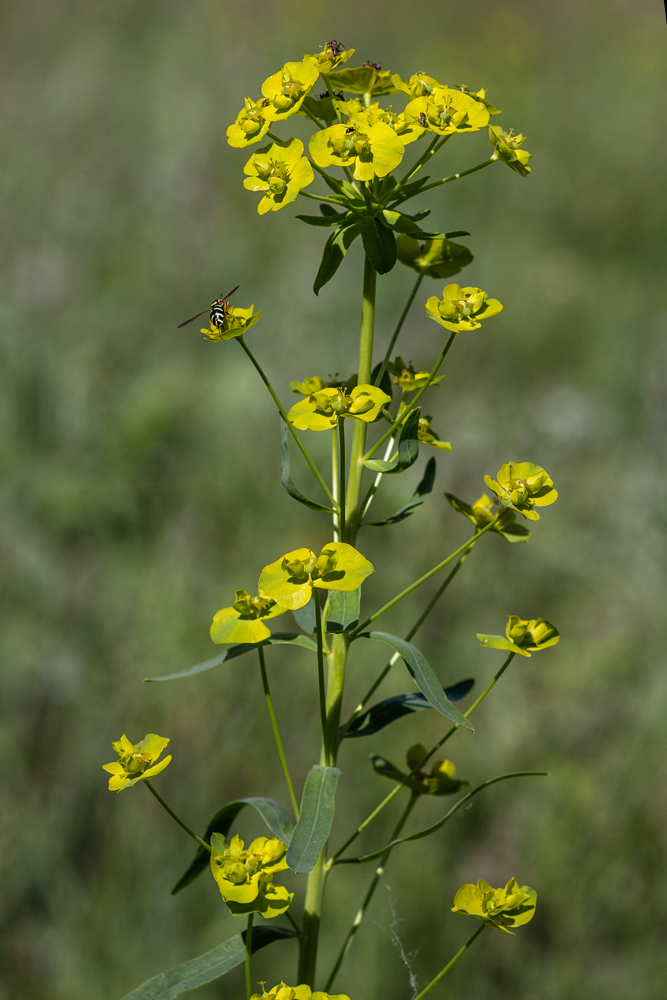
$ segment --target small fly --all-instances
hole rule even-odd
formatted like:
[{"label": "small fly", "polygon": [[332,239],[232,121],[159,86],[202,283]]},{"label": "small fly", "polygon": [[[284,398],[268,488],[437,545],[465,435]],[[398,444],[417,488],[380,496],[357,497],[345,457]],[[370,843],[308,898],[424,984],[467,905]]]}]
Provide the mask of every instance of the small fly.
[{"label": "small fly", "polygon": [[189,319],[178,325],[177,330],[190,323],[208,311],[210,315],[210,320],[213,325],[219,329],[222,329],[227,319],[227,314],[229,303],[229,298],[238,290],[239,284],[233,290],[217,299],[207,308]]}]

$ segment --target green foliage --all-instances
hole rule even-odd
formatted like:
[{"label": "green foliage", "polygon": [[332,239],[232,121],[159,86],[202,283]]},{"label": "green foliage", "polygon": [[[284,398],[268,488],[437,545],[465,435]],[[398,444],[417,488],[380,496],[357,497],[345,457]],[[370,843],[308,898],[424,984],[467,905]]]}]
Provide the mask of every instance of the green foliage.
[{"label": "green foliage", "polygon": [[299,819],[293,833],[286,859],[290,868],[297,873],[309,873],[314,867],[322,849],[328,840],[334,816],[334,803],[336,791],[341,772],[338,768],[314,765],[310,770],[306,779],[301,802]]}]

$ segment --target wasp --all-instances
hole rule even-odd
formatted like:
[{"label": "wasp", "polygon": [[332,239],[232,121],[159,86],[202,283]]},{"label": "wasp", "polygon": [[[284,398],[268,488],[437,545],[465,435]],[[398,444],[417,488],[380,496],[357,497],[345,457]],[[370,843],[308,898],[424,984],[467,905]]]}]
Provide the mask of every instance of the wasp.
[{"label": "wasp", "polygon": [[180,324],[176,327],[179,329],[190,323],[205,313],[209,311],[210,322],[219,329],[223,328],[226,321],[230,298],[238,289],[238,285],[225,295],[217,299],[206,309]]}]

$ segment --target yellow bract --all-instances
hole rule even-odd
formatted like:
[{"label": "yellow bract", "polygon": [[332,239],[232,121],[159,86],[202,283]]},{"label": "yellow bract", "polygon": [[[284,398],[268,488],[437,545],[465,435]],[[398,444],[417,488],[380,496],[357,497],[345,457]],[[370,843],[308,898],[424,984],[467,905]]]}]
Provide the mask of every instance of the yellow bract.
[{"label": "yellow bract", "polygon": [[559,633],[555,626],[542,618],[530,620],[522,620],[518,616],[510,615],[506,628],[506,638],[495,635],[477,634],[483,646],[510,651],[530,658],[532,652],[539,651],[554,645],[559,641]]},{"label": "yellow bract", "polygon": [[436,448],[451,451],[452,449],[451,444],[440,440],[437,434],[431,428],[432,415],[426,415],[418,420],[418,438],[419,442]]},{"label": "yellow bract", "polygon": [[346,995],[330,995],[321,991],[317,991],[313,992],[310,986],[302,985],[295,987],[289,987],[283,981],[267,992],[264,988],[264,983],[261,983],[262,989],[262,993],[252,995],[250,1000],[350,1000]]},{"label": "yellow bract", "polygon": [[[496,517],[497,512],[492,505],[498,501],[492,501],[488,495],[484,494],[471,506],[446,491],[445,496],[454,509],[466,517],[480,530]],[[512,510],[505,508],[500,515],[499,519],[490,531],[501,535],[510,542],[527,541],[532,533],[524,526],[516,523],[516,514]]]},{"label": "yellow bract", "polygon": [[[402,388],[406,394],[423,387],[430,377],[430,372],[426,371],[422,371],[416,372],[411,363],[408,366],[400,356],[396,356],[393,362],[387,366],[387,371],[393,374],[395,384]],[[446,377],[444,375],[434,377],[429,384],[432,386],[436,385]]]},{"label": "yellow bract", "polygon": [[263,621],[284,613],[284,608],[262,596],[252,597],[243,588],[235,591],[236,601],[231,607],[221,609],[215,614],[210,630],[211,637],[215,643],[250,643],[261,642],[272,634]]},{"label": "yellow bract", "polygon": [[270,123],[264,113],[261,100],[256,102],[250,98],[246,98],[244,107],[239,113],[234,123],[228,127],[226,133],[229,146],[241,148],[261,140],[269,129]]},{"label": "yellow bract", "polygon": [[125,735],[111,745],[119,757],[119,761],[103,765],[103,769],[111,774],[108,785],[109,790],[118,792],[141,781],[152,777],[168,766],[172,758],[170,754],[158,764],[155,763],[170,740],[154,734],[148,734],[137,745],[133,745]]},{"label": "yellow bract", "polygon": [[396,89],[390,72],[382,70],[380,64],[368,62],[361,66],[334,71],[328,76],[331,86],[345,92],[378,96],[394,93]]},{"label": "yellow bract", "polygon": [[320,74],[320,68],[317,58],[305,55],[301,62],[287,62],[282,69],[265,80],[261,88],[264,99],[261,103],[262,112],[267,121],[273,122],[282,120],[298,112],[303,102]]},{"label": "yellow bract", "polygon": [[413,99],[429,95],[435,90],[447,89],[435,79],[420,72],[415,74],[411,77],[409,82],[404,81],[397,73],[392,76],[392,81],[397,92],[401,92],[407,95]]},{"label": "yellow bract", "polygon": [[222,327],[218,327],[210,319],[208,328],[203,328],[200,330],[208,341],[227,341],[243,335],[261,318],[262,310],[253,316],[254,304],[247,308],[232,306],[228,304],[225,311],[225,320]]},{"label": "yellow bract", "polygon": [[523,134],[513,135],[512,129],[508,134],[501,127],[489,126],[489,137],[494,147],[496,158],[502,160],[523,177],[527,176],[531,172],[531,168],[527,166],[527,162],[531,158],[532,154],[520,148],[525,140]]},{"label": "yellow bract", "polygon": [[513,933],[509,928],[525,924],[533,918],[535,912],[537,895],[536,891],[528,886],[520,886],[513,877],[504,888],[493,889],[486,881],[481,880],[476,884],[466,884],[457,891],[452,909],[453,913],[461,913],[473,916],[484,923],[506,933]]},{"label": "yellow bract", "polygon": [[362,384],[354,387],[348,393],[344,387],[334,388],[324,388],[311,394],[303,400],[295,404],[288,413],[288,419],[297,429],[319,431],[327,430],[336,426],[341,418],[349,418],[369,422],[376,418],[382,406],[392,401],[390,397],[376,386]]},{"label": "yellow bract", "polygon": [[330,41],[323,47],[321,52],[315,55],[304,55],[304,60],[308,59],[312,59],[316,60],[320,72],[323,76],[327,76],[333,69],[345,62],[355,53],[355,49],[346,49],[339,43],[335,41]]},{"label": "yellow bract", "polygon": [[264,567],[259,580],[259,590],[261,595],[276,602],[284,609],[295,610],[306,605],[311,598],[313,588],[346,591],[355,591],[374,570],[373,565],[348,543],[333,542],[324,546],[319,557],[311,550],[303,548],[289,552],[275,562]]},{"label": "yellow bract", "polygon": [[484,104],[470,95],[462,91],[447,87],[436,87],[430,93],[412,100],[406,107],[404,113],[406,120],[419,125],[425,129],[442,136],[464,131],[475,131],[487,125],[489,120],[489,111]]},{"label": "yellow bract", "polygon": [[385,110],[377,103],[372,103],[367,108],[363,101],[353,99],[347,101],[335,100],[334,105],[341,113],[350,118],[350,124],[354,125],[358,120],[361,125],[373,125],[379,122],[388,125],[396,134],[404,145],[414,141],[422,136],[425,130],[413,122],[408,122],[403,114],[395,114],[390,108]]},{"label": "yellow bract", "polygon": [[264,196],[258,206],[258,214],[264,214],[270,211],[277,211],[295,200],[300,190],[312,183],[314,176],[311,164],[303,154],[303,143],[297,139],[293,139],[285,145],[275,143],[256,152],[245,165],[244,172],[249,175],[243,183],[248,190],[264,192]]},{"label": "yellow bract", "polygon": [[481,321],[498,314],[504,308],[497,299],[489,299],[486,292],[473,286],[462,287],[457,284],[451,284],[444,287],[442,300],[433,295],[427,300],[425,307],[427,315],[435,322],[453,332],[472,331],[480,328]]},{"label": "yellow bract", "polygon": [[363,110],[351,117],[349,124],[336,124],[313,135],[309,142],[309,152],[314,162],[322,169],[332,165],[343,167],[353,165],[353,175],[356,180],[370,181],[374,176],[384,177],[401,162],[404,152],[404,144],[391,126],[382,121],[371,122],[371,118]]},{"label": "yellow bract", "polygon": [[437,239],[427,240],[421,245],[417,239],[401,233],[396,240],[398,258],[402,263],[423,275],[435,278],[446,278],[458,273],[461,269],[471,263],[474,258],[468,247],[446,239]]},{"label": "yellow bract", "polygon": [[326,384],[322,378],[317,375],[312,377],[307,377],[301,382],[294,380],[290,382],[289,387],[291,392],[303,395],[309,395],[320,391],[325,388]]},{"label": "yellow bract", "polygon": [[502,466],[497,475],[497,480],[493,480],[488,474],[484,477],[486,485],[492,490],[504,505],[521,513],[530,520],[539,520],[541,516],[532,508],[550,505],[556,501],[558,494],[549,475],[544,469],[529,462],[520,463],[510,462]]},{"label": "yellow bract", "polygon": [[278,916],[287,910],[293,897],[284,886],[274,884],[271,877],[276,872],[287,869],[286,854],[288,846],[277,838],[259,837],[252,841],[246,851],[241,837],[234,836],[228,846],[222,834],[214,833],[211,839],[211,870],[220,890],[222,898],[233,915],[245,915],[258,912],[264,919]]},{"label": "yellow bract", "polygon": [[[405,783],[415,795],[447,795],[456,793],[469,785],[468,781],[455,778],[456,770],[455,766],[450,760],[440,760],[433,763],[429,774],[420,770],[406,780],[407,774],[397,768],[387,760],[379,755],[373,755],[371,759],[374,770],[378,773],[400,783]],[[427,756],[427,750],[422,744],[416,744],[409,749],[406,754],[406,762],[410,772]]]}]

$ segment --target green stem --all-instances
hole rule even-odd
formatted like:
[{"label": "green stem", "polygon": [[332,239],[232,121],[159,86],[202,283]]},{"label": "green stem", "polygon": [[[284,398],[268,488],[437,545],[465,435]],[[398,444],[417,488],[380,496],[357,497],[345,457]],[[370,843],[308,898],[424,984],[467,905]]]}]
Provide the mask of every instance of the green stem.
[{"label": "green stem", "polygon": [[430,385],[436,375],[456,337],[456,333],[451,333],[447,343],[428,379],[424,385],[417,393],[413,399],[397,419],[392,424],[389,428],[362,458],[362,463],[370,458],[384,442],[389,437],[394,435],[396,431],[405,421],[410,412],[414,409],[421,398]]},{"label": "green stem", "polygon": [[273,733],[281,765],[286,782],[296,821],[299,819],[299,809],[281,739],[273,706],[266,667],[263,647],[259,644],[258,653],[263,687]]},{"label": "green stem", "polygon": [[300,926],[288,910],[285,913],[285,915],[288,919],[292,925],[298,936],[301,936],[302,931]]},{"label": "green stem", "polygon": [[379,387],[388,364],[396,342],[413,301],[423,280],[423,274],[419,274],[409,296],[406,304],[397,324],[383,360],[379,373],[375,380],[375,385]]},{"label": "green stem", "polygon": [[327,497],[334,507],[337,507],[334,498],[316,466],[295,430],[287,418],[287,415],[270,382],[261,367],[241,336],[235,338],[251,361],[270,393],[278,409],[293,437]]},{"label": "green stem", "polygon": [[327,848],[326,844],[322,849],[315,866],[309,874],[305,893],[302,934],[299,940],[300,945],[298,971],[298,985],[307,985],[314,989],[315,980],[321,911],[326,873],[325,872]]},{"label": "green stem", "polygon": [[421,1000],[442,978],[452,967],[472,944],[480,935],[487,925],[482,923],[479,927],[450,961],[432,981],[422,990],[414,1000]]},{"label": "green stem", "polygon": [[420,195],[428,190],[456,180],[473,173],[499,160],[495,153],[489,158],[476,166],[449,176],[441,180],[426,185],[419,190]]},{"label": "green stem", "polygon": [[430,142],[428,147],[415,163],[398,182],[397,187],[399,189],[408,182],[427,160],[431,156],[436,152],[436,148],[439,142],[440,138],[437,134]]},{"label": "green stem", "polygon": [[[361,506],[359,516],[360,522],[360,526],[372,502],[382,480],[384,473],[378,473],[373,481]],[[389,439],[383,460],[388,462],[391,457],[395,443],[395,437]]]},{"label": "green stem", "polygon": [[[410,773],[406,775],[402,782],[395,787],[366,819],[359,825],[355,831],[329,861],[328,865],[329,869],[342,853],[372,821],[393,799],[405,784],[455,732],[459,728],[459,724],[455,724],[416,765]],[[505,671],[516,654],[510,653],[501,667],[487,687],[468,710],[464,713],[464,717],[468,718],[484,699]]]},{"label": "green stem", "polygon": [[[328,993],[351,946],[382,876],[387,862],[391,853],[391,848],[383,856],[378,866],[358,912],[341,948],[335,963],[324,988],[325,992]],[[390,840],[396,839],[403,828],[417,800],[418,796],[413,793],[391,836]]]},{"label": "green stem", "polygon": [[253,993],[251,960],[252,952],[252,936],[254,913],[248,913],[246,936],[245,975],[247,1000],[249,1000]]},{"label": "green stem", "polygon": [[[369,384],[371,379],[377,273],[366,256],[364,264],[364,273],[358,375],[358,384]],[[358,527],[359,499],[364,468],[363,461],[368,424],[358,419],[355,423],[351,452],[345,515],[350,544],[354,544]]]},{"label": "green stem", "polygon": [[180,827],[202,847],[210,853],[211,847],[202,839],[191,830],[173,811],[155,789],[149,780],[144,780],[145,784],[157,800]]},{"label": "green stem", "polygon": [[324,672],[324,650],[323,646],[324,640],[322,628],[322,620],[319,588],[313,588],[313,595],[315,608],[316,626],[319,695],[320,712],[322,733],[324,762],[328,767],[330,764],[330,752],[328,736],[325,677]]},{"label": "green stem", "polygon": [[328,196],[319,196],[311,193],[301,189],[298,193],[299,195],[319,202],[323,202],[331,204],[340,204],[340,201],[334,199]]},{"label": "green stem", "polygon": [[459,556],[475,545],[479,538],[494,526],[501,516],[502,512],[494,517],[488,524],[474,535],[465,543],[449,556],[405,589],[362,623],[350,635],[350,641],[355,638],[373,622],[415,589],[421,585]]},{"label": "green stem", "polygon": [[346,527],[345,506],[344,502],[346,485],[346,458],[345,435],[345,423],[343,419],[339,419],[338,424],[339,462],[339,473],[340,485],[338,495],[340,508],[342,512],[340,520],[340,538],[341,542],[346,542]]},{"label": "green stem", "polygon": [[[343,509],[344,501],[344,493],[341,492],[340,487],[338,464],[338,445],[336,428],[333,428],[331,438],[332,452],[331,456],[332,472],[332,490],[336,500],[336,504],[339,512]],[[340,513],[333,513],[333,541],[341,541],[341,520]]]}]

